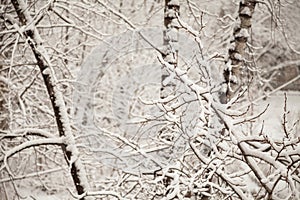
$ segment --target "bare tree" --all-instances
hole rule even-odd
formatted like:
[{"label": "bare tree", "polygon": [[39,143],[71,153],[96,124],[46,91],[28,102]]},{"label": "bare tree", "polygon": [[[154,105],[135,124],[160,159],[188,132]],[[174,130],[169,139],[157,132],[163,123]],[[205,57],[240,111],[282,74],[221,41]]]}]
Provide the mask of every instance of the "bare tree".
[{"label": "bare tree", "polygon": [[[254,94],[248,85],[252,75],[254,80],[262,80],[260,67],[269,61],[265,59],[272,48],[262,38],[269,40],[266,25],[270,26],[270,11],[278,2],[248,0],[239,2],[220,0],[214,2],[202,1],[145,1],[141,0],[125,1],[31,1],[14,0],[1,5],[1,19],[4,23],[0,33],[1,41],[1,70],[0,74],[2,109],[7,115],[0,115],[4,125],[0,131],[0,170],[1,198],[8,199],[27,197],[38,198],[34,191],[63,198],[85,199],[92,197],[107,199],[294,199],[299,198],[299,138],[297,134],[298,121],[291,115],[288,96],[283,97],[281,122],[274,122],[278,126],[271,129],[266,126],[271,123],[264,117],[268,112],[269,107],[259,91]],[[226,89],[223,100],[219,102],[219,93],[223,79],[223,68],[225,61],[227,65],[225,75]],[[297,60],[280,63],[279,68],[290,63],[297,65]],[[241,98],[247,92],[258,99]]]},{"label": "bare tree", "polygon": [[43,45],[42,39],[40,36],[38,31],[35,27],[34,20],[26,10],[28,6],[22,1],[13,0],[12,3],[19,18],[20,25],[26,27],[24,34],[33,53],[36,60],[44,81],[54,112],[58,130],[60,137],[64,137],[66,141],[62,146],[63,153],[64,153],[67,164],[71,167],[71,173],[78,195],[82,194],[88,190],[88,181],[81,162],[78,156],[78,151],[75,144],[74,136],[71,129],[67,112],[62,94],[55,85],[57,81],[54,73],[52,68],[52,64],[46,51]]}]

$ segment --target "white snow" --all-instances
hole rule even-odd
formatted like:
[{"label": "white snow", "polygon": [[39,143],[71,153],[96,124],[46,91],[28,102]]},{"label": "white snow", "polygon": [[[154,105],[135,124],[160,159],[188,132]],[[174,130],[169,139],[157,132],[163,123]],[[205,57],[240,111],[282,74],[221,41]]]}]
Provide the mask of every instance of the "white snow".
[{"label": "white snow", "polygon": [[235,33],[235,37],[240,37],[247,38],[251,35],[249,35],[249,31],[247,29],[243,28],[236,34]]},{"label": "white snow", "polygon": [[[229,196],[237,195],[242,199],[253,199],[252,193],[257,194],[261,188],[259,180],[265,188],[270,189],[279,177],[283,177],[274,190],[284,193],[288,192],[287,185],[294,191],[294,198],[300,196],[294,183],[300,179],[276,158],[277,155],[291,163],[292,157],[300,154],[299,140],[300,94],[288,92],[287,111],[284,111],[284,95],[280,92],[270,95],[264,100],[260,97],[253,102],[254,107],[251,114],[240,117],[229,117],[241,115],[249,103],[242,104],[240,108],[233,103],[235,99],[225,105],[219,104],[211,93],[210,78],[202,77],[201,72],[186,71],[196,66],[210,75],[215,66],[211,65],[214,55],[221,55],[212,51],[220,51],[222,56],[224,48],[216,45],[213,40],[221,40],[226,49],[235,47],[234,43],[229,44],[232,34],[227,38],[227,29],[233,30],[231,25],[224,24],[220,32],[214,32],[203,27],[198,31],[197,23],[185,23],[186,15],[173,21],[173,26],[182,25],[183,31],[192,37],[183,37],[177,42],[177,31],[167,33],[174,49],[179,49],[179,64],[176,68],[168,62],[175,62],[173,55],[164,60],[160,55],[159,60],[171,74],[165,81],[165,86],[175,78],[185,87],[179,89],[179,95],[169,96],[164,99],[159,99],[160,75],[156,53],[143,57],[142,52],[162,45],[162,30],[146,31],[141,35],[142,31],[123,32],[121,36],[114,36],[95,49],[82,66],[82,73],[77,76],[83,89],[76,93],[76,105],[79,110],[75,120],[77,124],[73,123],[67,110],[70,99],[62,92],[55,71],[60,67],[51,65],[52,60],[56,63],[55,56],[50,59],[46,52],[52,52],[51,45],[45,49],[41,44],[47,41],[41,39],[29,12],[25,12],[30,25],[15,29],[22,32],[30,29],[34,30],[38,53],[45,59],[49,67],[41,73],[49,75],[51,83],[54,87],[55,103],[59,108],[59,113],[65,136],[56,139],[57,133],[35,128],[22,128],[0,133],[7,136],[34,139],[3,152],[5,156],[0,158],[4,163],[1,167],[8,166],[8,158],[21,150],[35,145],[52,144],[67,144],[67,150],[71,152],[70,165],[75,163],[82,184],[87,191],[81,196],[89,195],[97,198],[118,199],[134,199],[143,191],[164,195],[161,199],[185,199],[182,194],[188,190],[213,196],[215,191],[221,191]],[[107,3],[99,1],[101,16],[110,22],[111,18],[117,27],[133,29],[146,25],[141,23],[136,26],[134,17],[117,11],[117,6],[110,8]],[[64,192],[58,192],[54,195],[41,190],[20,186],[21,193],[29,199],[68,199],[71,195],[65,191],[67,187],[74,198],[78,198],[72,184],[65,184]],[[71,19],[73,14],[78,15],[74,10],[66,18],[67,22],[60,25],[79,31],[90,40],[83,41],[87,48],[95,42],[91,38],[102,40],[104,35],[98,36],[86,30],[94,30],[94,27],[85,27],[85,23],[81,26]],[[192,13],[198,10],[197,2],[188,1],[190,11],[188,20],[199,19],[198,23],[215,26],[214,20],[210,21],[210,17],[219,17],[219,13],[202,12]],[[206,168],[210,170],[208,174],[210,177],[214,173],[229,185],[225,187],[204,178]],[[156,65],[146,70],[139,70],[135,66],[148,64],[148,59],[156,60]],[[245,128],[245,123],[253,118],[265,108],[267,104],[271,104],[264,114]],[[143,173],[147,170],[152,176],[156,168],[161,168],[162,176],[146,178]],[[162,1],[147,1],[144,5],[161,3],[157,15],[163,19],[162,8]],[[300,61],[290,61],[277,65],[275,69],[282,69],[287,65],[297,65]],[[128,191],[127,181],[138,184],[131,189],[135,194],[123,197]],[[287,120],[286,124],[290,137],[286,138],[283,128],[283,114],[286,114]],[[241,29],[235,37],[250,37],[247,29]],[[162,186],[161,182],[167,175],[173,178],[167,187]],[[24,102],[20,99],[24,111],[36,102]],[[220,138],[218,134],[225,124],[229,128]],[[22,9],[30,12],[32,7],[27,7],[24,2],[20,0]],[[69,9],[59,2],[52,9]],[[241,13],[251,16],[251,10],[246,6]],[[161,124],[167,128],[166,132],[158,136]],[[89,191],[89,182],[95,184],[98,190]],[[145,34],[153,45],[139,39]],[[172,138],[172,141],[162,142],[162,136]],[[14,84],[8,80],[0,77],[0,82]],[[96,114],[108,120],[96,121]],[[90,7],[84,15],[94,12],[94,8]],[[78,8],[87,6],[85,1],[78,4]],[[70,53],[75,55],[74,59],[80,59],[75,50]],[[179,5],[179,0],[172,0],[170,4]],[[150,78],[154,86],[147,89]],[[237,77],[231,76],[231,81],[238,82]],[[242,60],[241,55],[235,53],[236,59]],[[167,15],[175,17],[175,12],[171,11]],[[273,169],[269,171],[264,166],[268,164]],[[85,168],[95,170],[85,174]],[[211,193],[207,193],[206,183],[211,189]],[[80,134],[76,139],[74,136],[74,130]],[[212,157],[206,155],[208,151],[213,151]],[[101,108],[94,112],[94,104]],[[60,51],[60,40],[55,48]],[[178,125],[179,129],[171,127],[170,124]],[[229,70],[234,66],[227,62]],[[239,27],[239,18],[234,24]],[[87,137],[90,143],[82,142]],[[82,123],[86,116],[87,125]],[[253,175],[253,171],[257,173],[258,179]],[[203,60],[198,48],[203,52]],[[95,103],[92,98],[100,98]],[[271,142],[273,150],[267,150],[270,146]],[[17,120],[22,127],[24,122]],[[77,38],[76,34],[72,35],[72,39]],[[204,48],[203,44],[212,44]],[[281,199],[275,195],[272,199]],[[157,110],[164,111],[157,115]],[[182,105],[183,110],[176,109]],[[7,168],[10,175],[14,173]],[[177,131],[181,136],[176,138]],[[252,146],[247,142],[254,141]],[[214,7],[214,3],[206,2]],[[51,28],[50,24],[43,27]],[[177,144],[183,142],[183,147]],[[165,189],[171,189],[168,194]],[[262,123],[264,128],[261,135]],[[93,90],[99,92],[94,95]],[[10,179],[6,177],[3,182]],[[186,4],[182,8],[187,9]],[[148,188],[148,184],[154,184]],[[53,115],[52,111],[47,113]]]},{"label": "white snow", "polygon": [[[282,122],[284,109],[284,92],[279,92],[270,95],[265,100],[261,100],[255,103],[257,111],[262,110],[269,104],[269,108],[266,111],[262,116],[262,117],[258,119],[258,124],[264,122],[264,128],[269,136],[274,139],[281,139],[284,133],[283,132]],[[297,92],[287,92],[287,110],[289,111],[288,118],[289,123],[289,127],[300,119],[300,94]],[[297,122],[293,132],[298,134],[298,138],[299,136],[300,124]]]},{"label": "white snow", "polygon": [[241,11],[240,13],[245,15],[252,16],[252,15],[251,11],[249,7],[244,7]]}]

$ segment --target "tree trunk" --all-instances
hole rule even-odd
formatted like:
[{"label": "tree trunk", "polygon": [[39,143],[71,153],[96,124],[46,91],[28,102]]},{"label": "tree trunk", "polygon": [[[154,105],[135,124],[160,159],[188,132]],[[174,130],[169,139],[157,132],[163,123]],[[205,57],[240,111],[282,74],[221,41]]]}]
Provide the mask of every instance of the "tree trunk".
[{"label": "tree trunk", "polygon": [[[164,15],[164,23],[165,29],[163,35],[164,42],[163,40],[164,47],[163,54],[163,56],[164,60],[170,64],[174,65],[175,67],[177,66],[178,58],[178,31],[179,25],[176,14],[177,15],[179,15],[179,11],[180,7],[178,0],[165,0]],[[168,71],[163,67],[162,68],[161,88],[161,92],[160,95],[162,99],[175,92],[175,84],[170,81],[166,80],[169,75]]]},{"label": "tree trunk", "polygon": [[[179,23],[177,17],[180,13],[179,12],[180,6],[178,0],[165,0],[164,13],[164,23],[165,29],[163,32],[163,42],[164,48],[162,52],[162,56],[165,61],[177,68],[178,62],[178,35]],[[162,66],[161,71],[161,84],[160,95],[161,99],[167,98],[167,97],[176,93],[175,81],[168,77],[171,76],[165,66]],[[171,185],[173,178],[169,176],[164,176],[163,182],[166,188],[167,189],[169,185]],[[161,128],[159,135],[163,135],[166,132],[171,131],[165,128]],[[165,134],[167,135],[166,140],[173,140],[170,138],[168,138],[170,134]],[[166,193],[165,195],[169,195],[170,191],[167,190]],[[172,128],[172,130],[176,130],[175,124]],[[169,104],[173,102],[169,102],[164,104]],[[173,173],[171,169],[169,173]],[[175,114],[175,109],[172,113]]]},{"label": "tree trunk", "polygon": [[[6,81],[5,77],[6,69],[5,71],[1,62],[0,65],[0,129],[2,130],[6,130],[9,128],[8,124],[9,126],[8,120],[9,122],[9,112],[6,100],[7,97],[6,96],[8,93],[8,87],[9,87]],[[2,34],[0,36],[0,50],[2,50],[2,49],[5,45],[4,40],[5,42],[5,36],[6,35]],[[0,60],[4,60],[8,57],[11,57],[11,52],[7,53],[8,52],[3,53],[3,51],[0,56]],[[5,19],[3,18],[4,19],[0,19],[0,31],[5,30],[6,26]],[[4,5],[8,3],[9,2],[4,1],[0,1],[1,5]]]},{"label": "tree trunk", "polygon": [[38,31],[33,24],[29,24],[33,21],[27,9],[28,7],[23,0],[11,0],[17,14],[20,22],[23,27],[25,27],[24,35],[27,39],[27,41],[34,55],[43,78],[53,109],[60,137],[65,137],[65,144],[61,146],[67,163],[71,168],[71,175],[77,191],[78,195],[80,195],[87,191],[88,187],[88,183],[84,169],[82,164],[78,156],[78,150],[75,144],[75,140],[70,127],[69,120],[64,101],[62,94],[56,86],[56,78],[54,73],[47,53],[42,44],[43,40],[41,39]]},{"label": "tree trunk", "polygon": [[252,15],[255,9],[256,1],[252,0],[243,0],[245,1],[240,1],[237,22],[238,22],[236,26],[233,33],[234,39],[231,43],[229,51],[229,59],[227,65],[227,67],[224,72],[224,76],[227,86],[226,94],[221,96],[221,102],[225,103],[232,99],[234,95],[238,93],[247,82],[247,77],[249,72],[247,68],[246,54],[247,43],[250,35],[251,23]]}]

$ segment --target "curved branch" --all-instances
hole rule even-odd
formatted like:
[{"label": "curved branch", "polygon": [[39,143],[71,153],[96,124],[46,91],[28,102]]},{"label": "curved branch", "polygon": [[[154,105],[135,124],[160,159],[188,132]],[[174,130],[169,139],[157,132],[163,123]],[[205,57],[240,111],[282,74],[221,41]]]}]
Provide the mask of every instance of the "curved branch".
[{"label": "curved branch", "polygon": [[11,131],[6,131],[0,130],[0,137],[1,139],[8,138],[12,138],[28,136],[29,135],[34,136],[38,136],[46,138],[55,138],[54,134],[51,133],[41,129],[27,128],[23,128],[25,129],[18,129]]},{"label": "curved branch", "polygon": [[57,145],[62,146],[60,145],[64,144],[64,138],[48,138],[44,139],[39,139],[31,141],[28,141],[21,144],[13,148],[6,152],[5,151],[5,155],[1,158],[0,156],[0,162],[1,162],[8,159],[10,157],[20,152],[25,149],[37,146],[44,145]]}]

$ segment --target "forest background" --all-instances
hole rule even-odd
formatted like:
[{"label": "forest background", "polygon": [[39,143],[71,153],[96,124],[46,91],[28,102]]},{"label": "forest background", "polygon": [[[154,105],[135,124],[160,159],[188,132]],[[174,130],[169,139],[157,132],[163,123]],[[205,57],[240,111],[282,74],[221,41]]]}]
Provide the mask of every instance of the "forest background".
[{"label": "forest background", "polygon": [[300,199],[300,183],[299,172],[300,158],[299,111],[300,65],[300,1],[294,0],[211,0],[120,0],[112,1],[98,0],[92,1],[80,0],[76,1],[52,0],[47,1],[1,0],[0,15],[0,112],[0,199],[8,200],[13,199]]}]

